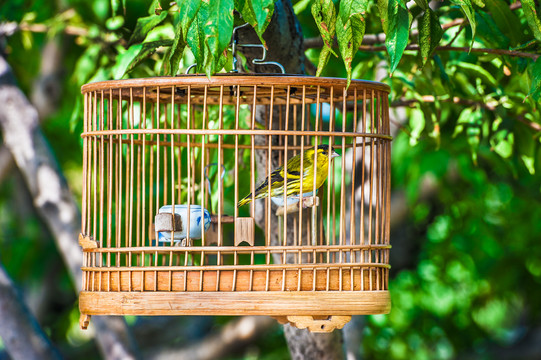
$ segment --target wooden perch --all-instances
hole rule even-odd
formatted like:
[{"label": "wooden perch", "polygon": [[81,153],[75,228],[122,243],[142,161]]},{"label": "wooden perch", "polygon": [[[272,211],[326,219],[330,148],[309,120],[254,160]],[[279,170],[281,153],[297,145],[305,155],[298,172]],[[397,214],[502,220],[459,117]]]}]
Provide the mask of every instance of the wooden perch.
[{"label": "wooden perch", "polygon": [[295,213],[300,211],[301,207],[303,209],[310,207],[314,207],[319,206],[319,197],[315,196],[310,197],[303,197],[303,199],[293,204],[291,204],[285,207],[281,206],[276,211],[276,216],[282,216],[285,214]]}]

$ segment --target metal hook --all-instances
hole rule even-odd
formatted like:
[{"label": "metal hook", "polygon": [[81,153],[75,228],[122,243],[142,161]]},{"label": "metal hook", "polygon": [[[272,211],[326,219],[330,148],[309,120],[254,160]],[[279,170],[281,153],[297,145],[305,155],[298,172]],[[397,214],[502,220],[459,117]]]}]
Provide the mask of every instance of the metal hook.
[{"label": "metal hook", "polygon": [[[206,177],[208,193],[210,198],[211,199],[209,203],[210,205],[210,210],[211,214],[213,213],[212,206],[212,193],[209,176],[208,175],[208,168],[212,166],[217,166],[220,164],[216,163],[211,163],[207,165],[206,165],[204,169],[205,179]],[[221,166],[223,170],[220,179],[220,181],[222,181],[225,175],[226,171],[226,167],[222,164]]]},{"label": "metal hook", "polygon": [[191,65],[186,69],[185,73],[186,75],[189,74],[190,70],[198,65],[196,64],[198,63],[195,63]]},{"label": "metal hook", "polygon": [[[252,64],[257,65],[274,65],[280,68],[282,74],[286,74],[285,69],[280,63],[273,61],[265,61],[267,53],[267,50],[263,44],[238,44],[238,36],[237,31],[240,29],[249,25],[249,23],[246,23],[233,28],[231,44],[232,60],[232,69],[229,71],[232,73],[238,73],[237,63],[238,61],[236,55],[238,47],[243,47],[262,48],[262,55],[260,59],[252,59]],[[195,63],[186,68],[185,74],[189,73],[191,69],[197,66],[197,63]]]},{"label": "metal hook", "polygon": [[233,61],[232,68],[231,72],[237,73],[238,72],[236,55],[237,47],[259,47],[263,50],[261,59],[253,59],[252,62],[255,65],[274,65],[278,66],[283,74],[285,74],[285,69],[280,63],[272,61],[265,61],[267,52],[266,47],[262,44],[238,44],[238,39],[237,30],[241,28],[245,27],[250,24],[245,22],[245,24],[238,26],[233,29],[232,41],[232,45],[231,45]]},{"label": "metal hook", "polygon": [[284,73],[285,75],[285,69],[280,63],[273,61],[265,61],[267,51],[263,44],[239,44],[236,46],[241,47],[245,47],[260,48],[263,50],[261,59],[253,59],[252,62],[255,65],[274,65],[279,67],[283,75]]}]

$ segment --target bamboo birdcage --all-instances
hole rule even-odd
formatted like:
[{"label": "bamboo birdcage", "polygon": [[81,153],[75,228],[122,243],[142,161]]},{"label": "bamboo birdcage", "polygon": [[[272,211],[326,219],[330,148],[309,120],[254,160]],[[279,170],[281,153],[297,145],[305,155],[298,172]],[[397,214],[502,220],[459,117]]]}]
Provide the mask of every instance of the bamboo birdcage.
[{"label": "bamboo birdcage", "polygon": [[[331,331],[347,322],[352,314],[387,314],[391,308],[388,287],[389,264],[390,178],[390,137],[388,110],[388,86],[379,83],[353,80],[347,89],[345,80],[302,76],[244,75],[218,75],[211,78],[185,75],[176,77],[110,81],[88,84],[82,87],[84,99],[82,231],[79,240],[83,250],[83,286],[80,295],[81,327],[86,328],[91,315],[268,315],[301,328],[307,327],[312,331]],[[291,157],[320,144],[329,144],[342,155],[330,162],[327,181],[318,191],[292,204],[276,205],[268,197],[238,208],[237,201],[254,190],[256,185]],[[191,226],[196,217],[201,222]],[[174,214],[178,208],[186,213]]]}]

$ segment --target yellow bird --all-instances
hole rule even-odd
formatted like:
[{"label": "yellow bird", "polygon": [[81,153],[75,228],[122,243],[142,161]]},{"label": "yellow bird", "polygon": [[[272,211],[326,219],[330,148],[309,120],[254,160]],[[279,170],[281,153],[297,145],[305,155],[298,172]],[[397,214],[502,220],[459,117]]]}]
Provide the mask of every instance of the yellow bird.
[{"label": "yellow bird", "polygon": [[[307,150],[302,154],[304,171],[302,177],[300,173],[301,161],[301,153],[289,159],[287,163],[287,186],[286,195],[289,196],[299,195],[302,181],[302,190],[303,194],[307,193],[312,191],[314,186],[314,154],[316,148],[312,148]],[[316,174],[315,188],[316,190],[323,185],[328,175],[328,166],[330,161],[335,157],[340,156],[333,148],[326,144],[317,146],[316,166],[317,169]],[[270,180],[271,181],[270,192],[271,198],[283,196],[284,192],[284,167],[281,166],[271,173]],[[269,196],[268,182],[269,178],[267,176],[264,181],[257,186],[255,193],[255,199],[265,198]],[[252,192],[238,202],[238,207],[242,206],[252,201]]]}]

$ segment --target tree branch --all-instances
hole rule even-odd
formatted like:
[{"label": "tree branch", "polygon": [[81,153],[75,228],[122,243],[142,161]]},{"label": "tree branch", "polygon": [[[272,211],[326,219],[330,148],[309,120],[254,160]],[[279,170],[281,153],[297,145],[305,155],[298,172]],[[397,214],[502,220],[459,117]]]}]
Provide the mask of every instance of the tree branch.
[{"label": "tree branch", "polygon": [[22,298],[17,292],[14,286],[0,261],[0,337],[11,358],[16,359],[36,360],[61,359],[61,355],[53,345],[25,304]]},{"label": "tree branch", "polygon": [[[435,51],[450,51],[471,52],[492,54],[531,58],[535,60],[541,55],[524,52],[504,49],[479,48],[459,47],[455,47],[448,45],[435,47]],[[359,50],[372,52],[387,51],[386,46],[372,46],[378,44],[382,44],[385,42],[386,36],[383,32],[378,34],[366,34],[363,38],[362,44],[359,48]],[[304,49],[319,48],[323,46],[323,40],[319,35],[318,37],[310,38],[304,40]],[[459,18],[442,25],[442,29],[446,30],[453,27],[463,25],[469,23],[465,18]],[[521,2],[517,1],[509,6],[510,10],[515,10],[521,7]],[[406,47],[406,50],[419,50],[419,45],[415,44],[411,44]],[[410,33],[410,38],[414,38],[419,35],[418,30],[412,30]],[[336,38],[335,37],[333,48],[338,46]]]},{"label": "tree branch", "polygon": [[432,103],[436,101],[445,102],[449,102],[462,105],[469,106],[478,106],[491,111],[495,110],[498,104],[497,102],[480,102],[468,99],[463,99],[458,97],[446,98],[437,98],[432,95],[425,95],[418,99],[404,99],[404,98],[393,101],[390,105],[392,107],[412,107],[422,101],[423,102]]},{"label": "tree branch", "polygon": [[[14,76],[10,67],[4,58],[0,56],[0,124],[6,145],[10,150],[17,165],[23,176],[34,201],[34,206],[50,230],[75,285],[76,289],[80,289],[82,280],[82,253],[76,241],[80,230],[80,222],[81,216],[79,211],[44,136],[39,128],[37,112],[16,84]],[[127,326],[122,318],[111,318],[102,317],[95,319],[96,337],[104,356],[110,359],[132,359],[137,357],[129,338]]]},{"label": "tree branch", "polygon": [[[437,99],[438,101],[443,102],[453,102],[451,103],[467,106],[477,106],[485,109],[491,111],[495,111],[499,104],[495,101],[491,102],[481,102],[468,99],[464,99],[456,97],[451,98],[441,98]],[[389,105],[392,107],[413,107],[421,101],[423,102],[432,103],[436,101],[436,96],[430,95],[425,95],[418,99],[399,99],[394,101]],[[518,115],[520,116],[516,116],[516,120],[520,121],[533,130],[537,132],[541,132],[541,124],[526,119],[523,115]]]}]

